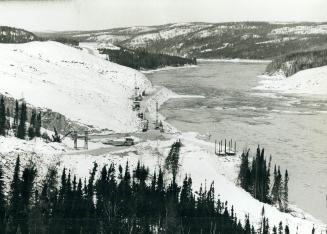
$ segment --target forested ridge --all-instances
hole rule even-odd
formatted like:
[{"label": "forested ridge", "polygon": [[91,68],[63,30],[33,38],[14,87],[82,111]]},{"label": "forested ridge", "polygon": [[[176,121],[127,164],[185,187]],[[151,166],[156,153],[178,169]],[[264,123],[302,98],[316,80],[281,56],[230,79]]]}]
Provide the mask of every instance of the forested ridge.
[{"label": "forested ridge", "polygon": [[176,67],[186,65],[196,65],[196,58],[191,59],[159,53],[150,53],[143,49],[130,50],[129,49],[122,48],[118,50],[106,49],[100,49],[100,53],[108,55],[111,62],[117,63],[121,65],[133,68],[138,70],[143,69],[155,69],[163,67],[170,66]]},{"label": "forested ridge", "polygon": [[301,52],[293,53],[283,56],[279,57],[275,59],[267,66],[266,71],[267,73],[272,74],[276,72],[281,71],[285,74],[286,78],[300,71],[308,69],[313,68],[319,67],[327,65],[327,49],[323,50],[317,50]]},{"label": "forested ridge", "polygon": [[325,23],[304,22],[284,24],[269,22],[235,22],[213,23],[191,22],[183,24],[172,24],[138,27],[116,28],[106,30],[78,32],[64,32],[66,36],[70,36],[85,42],[108,42],[117,46],[131,49],[142,48],[152,53],[161,53],[179,56],[214,59],[234,58],[251,59],[272,59],[293,52],[327,48],[327,34],[324,30]]}]

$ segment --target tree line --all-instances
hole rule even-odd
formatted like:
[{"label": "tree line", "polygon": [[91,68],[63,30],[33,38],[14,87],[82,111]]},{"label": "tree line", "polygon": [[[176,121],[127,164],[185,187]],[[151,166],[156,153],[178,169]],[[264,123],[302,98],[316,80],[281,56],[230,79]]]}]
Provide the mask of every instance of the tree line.
[{"label": "tree line", "polygon": [[250,224],[248,216],[244,227],[236,216],[233,206],[230,208],[227,203],[215,199],[215,193],[213,184],[207,189],[201,187],[196,196],[192,189],[192,179],[186,176],[181,187],[173,182],[166,184],[163,177],[163,172],[159,169],[158,174],[154,173],[152,178],[149,173],[149,169],[139,163],[135,169],[131,171],[127,162],[124,169],[119,165],[117,169],[113,163],[102,168],[97,179],[96,174],[99,166],[95,163],[88,179],[79,179],[64,168],[59,181],[57,168],[50,167],[41,185],[37,187],[35,179],[38,171],[35,165],[31,162],[21,171],[20,157],[17,157],[9,193],[5,193],[4,178],[5,174],[0,164],[0,233],[52,233],[56,234],[63,233],[253,233],[254,228]]},{"label": "tree line", "polygon": [[302,70],[319,67],[327,65],[327,51],[326,49],[324,50],[320,50],[308,51],[293,53],[283,56],[279,57],[274,60],[267,66],[266,71],[267,72],[271,74],[277,71],[282,70],[286,76],[287,77],[292,75]]},{"label": "tree line", "polygon": [[[153,233],[197,233],[252,234],[270,234],[269,220],[264,215],[264,207],[262,214],[262,222],[258,230],[251,225],[249,215],[246,215],[243,226],[238,218],[233,206],[229,206],[227,201],[216,200],[214,182],[208,188],[201,186],[198,192],[192,192],[192,177],[185,176],[182,186],[177,185],[173,180],[166,184],[161,168],[150,177],[149,169],[139,163],[134,170],[130,170],[128,161],[123,169],[120,164],[117,169],[113,163],[100,169],[97,179],[98,166],[95,162],[87,180],[79,179],[64,167],[59,180],[57,167],[50,167],[41,184],[36,185],[37,168],[33,162],[29,162],[23,169],[21,166],[20,158],[18,155],[8,193],[6,191],[4,180],[5,173],[0,163],[0,234],[35,233],[51,233],[55,234],[66,233]],[[289,234],[289,227],[280,223],[278,228],[274,226],[271,234]]]},{"label": "tree line", "polygon": [[139,49],[133,50],[122,48],[118,50],[104,49],[100,49],[100,53],[109,55],[109,60],[113,62],[121,65],[130,67],[138,70],[143,69],[155,69],[168,66],[174,66],[172,67],[182,66],[187,64],[192,65],[196,64],[196,59],[185,58],[176,56],[173,56],[161,53],[152,53],[148,52],[144,49]]},{"label": "tree line", "polygon": [[289,211],[288,206],[288,184],[289,178],[288,171],[286,170],[283,178],[279,167],[274,166],[273,181],[270,180],[271,174],[271,156],[268,163],[264,155],[264,149],[260,150],[260,147],[258,146],[256,154],[251,163],[249,159],[249,149],[247,152],[243,152],[241,156],[241,161],[239,174],[238,178],[240,186],[249,193],[255,198],[262,202],[270,204],[277,205],[279,209],[284,212]]}]

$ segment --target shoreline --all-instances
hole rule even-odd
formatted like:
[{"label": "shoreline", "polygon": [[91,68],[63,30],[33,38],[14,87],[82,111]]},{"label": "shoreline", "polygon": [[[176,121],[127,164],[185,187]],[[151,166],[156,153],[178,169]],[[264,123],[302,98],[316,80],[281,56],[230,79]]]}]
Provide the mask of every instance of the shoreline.
[{"label": "shoreline", "polygon": [[219,62],[236,63],[262,63],[267,64],[271,62],[273,61],[271,60],[263,60],[247,59],[242,59],[238,58],[232,59],[204,59],[200,58],[196,60],[200,62]]},{"label": "shoreline", "polygon": [[191,68],[198,67],[198,65],[192,65],[186,64],[188,65],[178,66],[168,66],[155,69],[147,70],[140,70],[139,72],[143,74],[149,74],[160,71],[172,70],[176,69]]}]

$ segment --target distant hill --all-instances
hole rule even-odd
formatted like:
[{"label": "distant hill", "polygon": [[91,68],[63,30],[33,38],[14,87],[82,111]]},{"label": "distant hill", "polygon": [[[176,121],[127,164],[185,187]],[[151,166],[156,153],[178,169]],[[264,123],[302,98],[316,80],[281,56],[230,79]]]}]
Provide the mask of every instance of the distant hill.
[{"label": "distant hill", "polygon": [[0,43],[24,43],[34,41],[38,39],[38,37],[34,34],[30,32],[25,30],[12,27],[4,26],[0,26]]},{"label": "distant hill", "polygon": [[38,36],[33,33],[26,30],[13,27],[5,26],[0,26],[0,43],[25,43],[33,41],[45,41],[50,40],[59,42],[65,44],[74,46],[78,46],[79,44],[79,40],[65,36],[66,37],[56,36],[52,35],[54,34],[49,34],[49,36],[44,36],[38,35]]},{"label": "distant hill", "polygon": [[290,76],[300,71],[308,69],[313,68],[319,67],[327,65],[327,49],[323,50],[307,51],[302,52],[292,53],[275,59],[267,66],[266,71],[268,74],[272,74],[276,72],[282,71],[286,77]]},{"label": "distant hill", "polygon": [[76,39],[81,42],[95,42],[100,44],[111,43],[117,46],[132,49],[142,48],[149,52],[156,53],[162,53],[191,58],[232,58],[255,59],[271,59],[289,53],[310,50],[322,49],[327,48],[327,23],[280,23],[258,22],[206,23],[197,22],[191,23],[168,24],[164,25],[117,28],[105,30],[81,32],[79,31],[41,34],[44,36],[58,36]]}]

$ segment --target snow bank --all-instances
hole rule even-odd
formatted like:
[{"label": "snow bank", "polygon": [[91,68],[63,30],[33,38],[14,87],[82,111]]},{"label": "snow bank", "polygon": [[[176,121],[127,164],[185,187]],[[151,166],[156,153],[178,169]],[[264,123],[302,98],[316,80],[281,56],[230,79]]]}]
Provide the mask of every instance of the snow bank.
[{"label": "snow bank", "polygon": [[327,66],[322,66],[324,67],[320,67],[301,71],[287,78],[281,73],[270,76],[267,75],[261,76],[264,79],[260,81],[260,85],[253,89],[265,90],[269,90],[278,91],[286,93],[302,94],[319,95],[323,95],[323,96],[327,95]]},{"label": "snow bank", "polygon": [[24,44],[0,44],[0,93],[12,96],[18,99],[23,97],[28,103],[38,107],[51,109],[64,115],[73,121],[83,123],[98,129],[108,129],[120,132],[128,132],[136,130],[139,123],[134,112],[132,110],[132,100],[130,100],[134,92],[135,85],[139,86],[141,90],[147,89],[151,87],[150,82],[140,73],[134,70],[106,61],[103,59],[80,50],[55,42],[33,42]]}]

